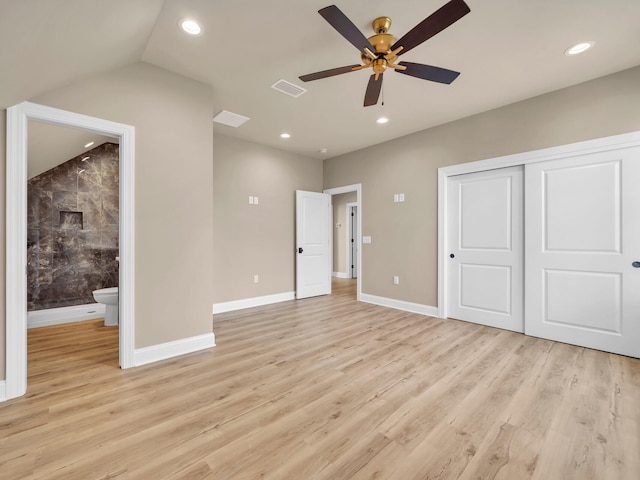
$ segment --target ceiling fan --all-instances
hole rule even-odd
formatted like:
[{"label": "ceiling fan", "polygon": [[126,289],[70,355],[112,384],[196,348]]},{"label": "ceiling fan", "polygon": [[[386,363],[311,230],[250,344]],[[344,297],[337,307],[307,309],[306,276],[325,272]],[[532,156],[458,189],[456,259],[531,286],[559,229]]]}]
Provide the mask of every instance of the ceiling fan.
[{"label": "ceiling fan", "polygon": [[423,79],[448,84],[454,81],[460,73],[439,67],[411,62],[397,62],[399,56],[414,48],[448,27],[471,11],[463,0],[451,0],[425,19],[394,43],[394,37],[388,33],[392,20],[387,17],[377,17],[372,24],[375,34],[367,39],[362,33],[337,6],[333,5],[321,9],[317,12],[346,39],[360,51],[362,64],[351,65],[299,76],[300,80],[307,82],[372,67],[373,73],[370,77],[365,94],[364,107],[377,104],[382,86],[383,73],[389,68],[401,73]]}]

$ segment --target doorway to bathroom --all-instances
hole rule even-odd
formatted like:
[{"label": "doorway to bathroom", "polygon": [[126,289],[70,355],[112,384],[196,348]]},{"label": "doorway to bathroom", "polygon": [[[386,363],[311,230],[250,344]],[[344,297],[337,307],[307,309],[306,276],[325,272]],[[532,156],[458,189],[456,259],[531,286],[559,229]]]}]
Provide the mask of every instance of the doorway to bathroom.
[{"label": "doorway to bathroom", "polygon": [[[27,134],[34,121],[81,130],[95,136],[102,136],[113,139],[119,144],[117,186],[119,197],[118,241],[119,273],[117,273],[119,286],[119,314],[120,320],[118,348],[119,363],[122,368],[134,367],[134,335],[135,331],[133,293],[134,271],[134,193],[133,189],[134,163],[134,128],[130,126],[27,102],[7,108],[7,240],[6,245],[7,273],[6,296],[7,309],[6,320],[6,365],[5,398],[9,399],[24,395],[27,385],[27,265],[28,242],[34,239],[28,237],[27,184],[28,147]],[[58,227],[63,226],[76,230],[85,223],[85,217],[79,215],[79,209],[58,209]],[[80,180],[77,168],[74,172],[76,183],[85,182],[88,178]],[[90,193],[84,200],[91,202]],[[106,227],[104,235],[111,235]]]},{"label": "doorway to bathroom", "polygon": [[[30,120],[28,126],[27,187],[27,328],[33,328],[105,317],[106,301],[94,297],[94,291],[118,286],[119,228],[119,142],[117,138],[77,129]],[[111,324],[117,324],[117,316]]]}]

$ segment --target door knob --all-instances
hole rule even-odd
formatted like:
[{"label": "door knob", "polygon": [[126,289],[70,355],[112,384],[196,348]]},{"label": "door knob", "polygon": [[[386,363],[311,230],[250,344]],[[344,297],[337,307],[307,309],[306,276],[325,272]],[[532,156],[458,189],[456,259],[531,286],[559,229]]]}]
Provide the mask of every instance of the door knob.
[{"label": "door knob", "polygon": [[303,253],[303,249],[304,248],[300,247],[299,246],[298,251],[299,254]]},{"label": "door knob", "polygon": [[634,261],[632,264],[633,267],[636,268],[640,268],[640,261]]},{"label": "door knob", "polygon": [[456,256],[452,253],[448,256],[450,256],[450,258],[454,258]]}]

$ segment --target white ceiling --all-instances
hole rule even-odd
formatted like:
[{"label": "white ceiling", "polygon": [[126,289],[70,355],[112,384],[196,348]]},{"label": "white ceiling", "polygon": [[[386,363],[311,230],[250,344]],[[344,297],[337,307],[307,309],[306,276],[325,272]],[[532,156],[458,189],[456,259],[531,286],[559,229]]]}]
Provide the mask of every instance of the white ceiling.
[{"label": "white ceiling", "polygon": [[[462,72],[459,78],[448,86],[389,72],[384,75],[384,106],[362,107],[369,69],[307,83],[298,80],[298,75],[358,63],[360,54],[316,12],[331,3],[324,0],[238,0],[226,2],[199,0],[0,0],[0,107],[6,107],[81,78],[141,61],[147,62],[211,85],[214,93],[213,114],[224,109],[252,118],[238,129],[212,124],[215,132],[320,158],[327,158],[638,65],[640,61],[640,0],[466,0],[471,12],[449,28],[402,56],[401,60],[434,65]],[[370,23],[375,17],[389,15],[393,22],[390,32],[399,38],[421,20],[443,5],[447,0],[343,1],[335,4],[369,37],[372,33]],[[289,97],[269,87],[281,78],[310,90],[299,98]],[[189,38],[178,29],[179,18],[192,17],[204,25],[203,35]],[[584,39],[597,42],[594,48],[581,56],[567,57],[563,53],[567,47]],[[381,114],[390,118],[386,126],[374,123]],[[285,130],[293,136],[286,141],[278,136]]]}]

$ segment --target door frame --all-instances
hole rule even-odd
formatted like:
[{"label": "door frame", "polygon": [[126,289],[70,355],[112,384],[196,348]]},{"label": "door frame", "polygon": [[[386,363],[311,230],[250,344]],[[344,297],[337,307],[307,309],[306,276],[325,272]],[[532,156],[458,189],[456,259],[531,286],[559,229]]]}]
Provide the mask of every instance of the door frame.
[{"label": "door frame", "polygon": [[[346,232],[347,259],[348,264],[347,265],[348,272],[347,273],[347,278],[353,279],[353,269],[350,267],[353,263],[353,249],[351,239],[355,237],[357,241],[359,237],[357,224],[359,215],[358,202],[350,202],[346,204],[346,217],[349,225]],[[356,208],[356,224],[355,228],[356,232],[353,231],[353,222],[350,220],[353,207]],[[358,265],[358,258],[356,254],[356,277],[357,279]]]},{"label": "door frame", "polygon": [[[362,183],[347,185],[346,186],[324,189],[323,192],[332,195],[342,194],[343,193],[356,192],[356,205],[358,209],[357,226],[358,232],[362,232]],[[362,276],[362,237],[360,233],[358,239],[357,272],[357,301],[361,301],[362,293],[362,284],[361,280]],[[333,245],[330,245],[330,268],[333,269]],[[333,219],[331,214],[330,223],[330,228],[333,229]],[[333,235],[330,235],[330,239],[332,243]]]},{"label": "door frame", "polygon": [[445,257],[448,250],[447,220],[448,216],[447,195],[448,176],[459,175],[540,162],[609,150],[613,148],[620,148],[636,146],[640,146],[640,131],[611,136],[553,147],[498,157],[445,167],[438,168],[438,309],[438,318],[448,318],[447,303],[449,294],[447,287],[448,274],[447,272],[448,264]]},{"label": "door frame", "polygon": [[119,174],[120,183],[119,248],[119,312],[120,316],[119,339],[119,357],[121,369],[134,367],[135,332],[134,301],[134,176],[135,128],[131,126],[29,102],[23,102],[7,109],[6,118],[6,307],[6,325],[5,348],[6,361],[5,398],[9,399],[25,395],[27,386],[27,285],[26,272],[27,250],[27,152],[28,120],[34,120],[56,125],[70,127],[119,138],[120,163]]}]

